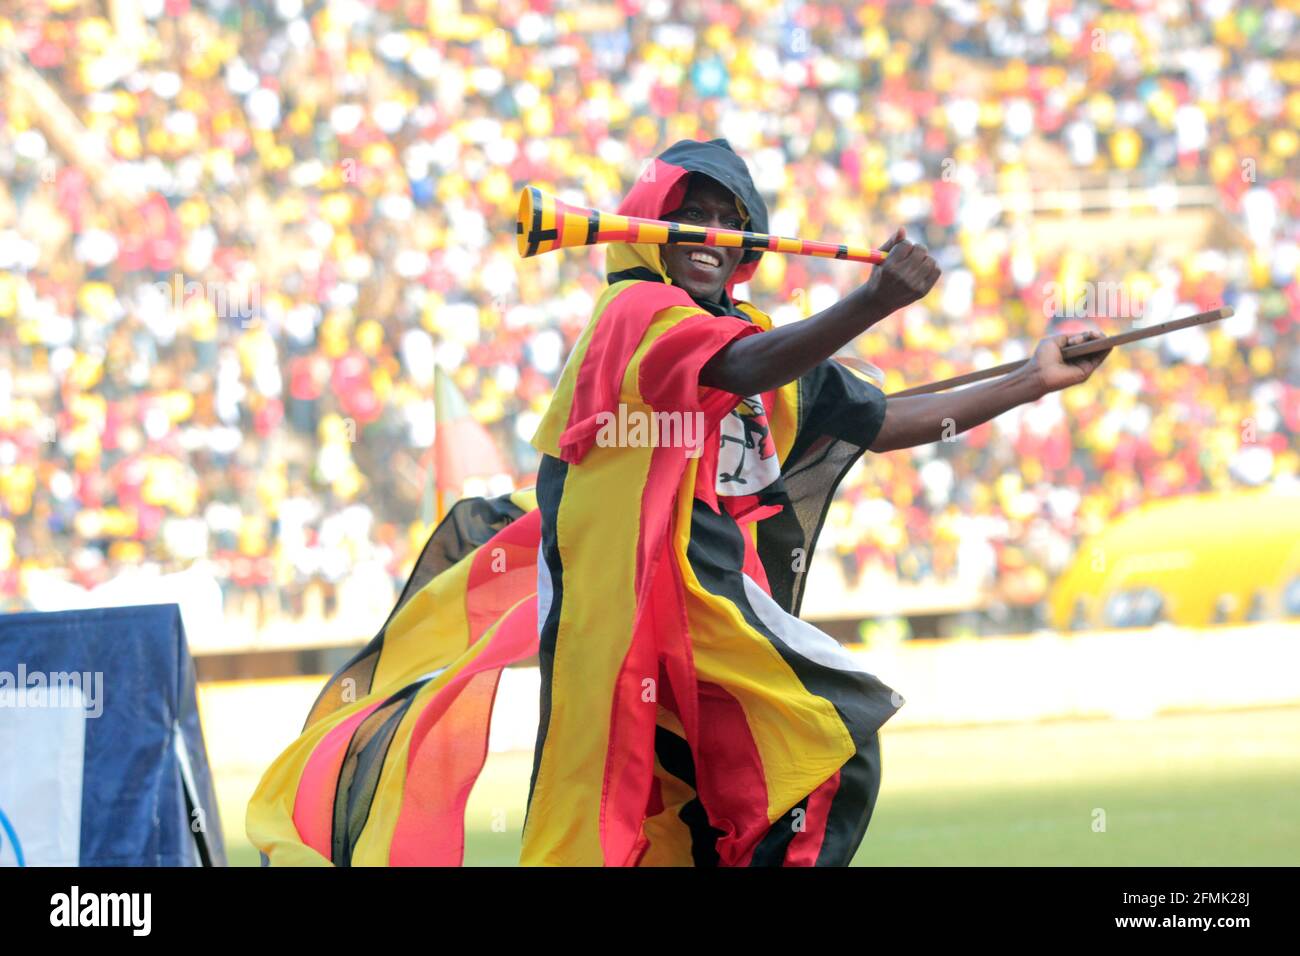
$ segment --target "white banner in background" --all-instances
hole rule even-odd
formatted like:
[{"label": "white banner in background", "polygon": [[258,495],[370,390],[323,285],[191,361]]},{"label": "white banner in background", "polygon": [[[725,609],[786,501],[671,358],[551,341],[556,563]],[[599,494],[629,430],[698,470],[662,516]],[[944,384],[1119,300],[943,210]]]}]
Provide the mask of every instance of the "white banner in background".
[{"label": "white banner in background", "polygon": [[210,646],[220,641],[224,620],[222,591],[215,577],[196,568],[191,568],[184,571],[166,574],[153,574],[135,569],[126,569],[114,578],[89,590],[64,580],[53,572],[36,570],[25,577],[26,598],[32,610],[45,612],[174,603],[179,606],[187,640],[191,647]]},{"label": "white banner in background", "polygon": [[64,687],[57,696],[28,688],[17,689],[16,698],[0,706],[0,754],[9,755],[0,765],[0,866],[78,866],[79,860],[86,709],[79,687]]}]

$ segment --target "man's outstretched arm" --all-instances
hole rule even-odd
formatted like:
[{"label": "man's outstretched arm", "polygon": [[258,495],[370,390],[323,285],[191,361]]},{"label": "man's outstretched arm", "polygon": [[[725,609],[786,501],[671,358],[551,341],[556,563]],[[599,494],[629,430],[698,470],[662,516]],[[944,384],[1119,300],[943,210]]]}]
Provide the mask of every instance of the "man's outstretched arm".
[{"label": "man's outstretched arm", "polygon": [[887,398],[885,417],[879,433],[870,448],[871,452],[882,452],[928,444],[965,431],[989,420],[1016,406],[1035,401],[1046,394],[1086,381],[1109,354],[1109,350],[1070,361],[1063,360],[1062,347],[1101,337],[1102,332],[1090,331],[1070,336],[1061,335],[1042,339],[1029,362],[1016,371],[994,380],[954,392]]},{"label": "man's outstretched arm", "polygon": [[743,396],[753,395],[780,387],[801,377],[858,335],[891,314],[928,294],[941,272],[925,247],[908,242],[902,227],[880,248],[889,254],[885,262],[875,269],[867,282],[829,308],[809,318],[767,332],[738,339],[720,350],[701,370],[699,384]]}]

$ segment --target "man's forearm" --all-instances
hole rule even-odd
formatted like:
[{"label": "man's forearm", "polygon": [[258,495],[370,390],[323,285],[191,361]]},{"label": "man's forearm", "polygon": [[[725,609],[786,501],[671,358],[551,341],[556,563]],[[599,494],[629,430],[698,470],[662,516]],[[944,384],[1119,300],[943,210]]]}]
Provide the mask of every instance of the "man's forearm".
[{"label": "man's forearm", "polygon": [[955,392],[907,396],[887,399],[885,417],[880,432],[869,449],[874,452],[884,452],[930,443],[953,436],[985,422],[1016,406],[1035,401],[1047,393],[1032,371],[1023,369],[986,383]]},{"label": "man's forearm", "polygon": [[827,309],[807,319],[734,341],[723,349],[701,370],[700,384],[745,396],[775,389],[802,376],[854,338],[889,315],[891,310],[883,307],[859,288]]}]

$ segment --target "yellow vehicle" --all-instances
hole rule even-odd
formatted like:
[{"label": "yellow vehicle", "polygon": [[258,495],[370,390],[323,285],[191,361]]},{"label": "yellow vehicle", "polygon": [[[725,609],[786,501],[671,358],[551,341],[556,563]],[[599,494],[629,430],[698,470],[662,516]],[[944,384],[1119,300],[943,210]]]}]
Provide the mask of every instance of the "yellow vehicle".
[{"label": "yellow vehicle", "polygon": [[1165,622],[1192,627],[1300,616],[1300,491],[1253,489],[1188,496],[1151,502],[1120,517],[1105,530],[1084,543],[1071,566],[1056,582],[1048,599],[1051,626],[1063,630],[1116,627],[1140,627]]}]

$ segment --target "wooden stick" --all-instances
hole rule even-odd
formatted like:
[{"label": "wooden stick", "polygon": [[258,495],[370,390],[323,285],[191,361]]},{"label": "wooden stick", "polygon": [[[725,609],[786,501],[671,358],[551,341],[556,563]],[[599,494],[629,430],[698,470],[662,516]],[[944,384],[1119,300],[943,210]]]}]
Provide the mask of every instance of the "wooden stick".
[{"label": "wooden stick", "polygon": [[[1103,351],[1121,345],[1185,328],[1221,320],[1235,314],[1229,306],[1213,310],[1108,337],[1068,346],[1062,350],[1063,359],[1069,360]],[[901,397],[937,392],[1007,374],[1016,371],[1030,360],[1025,359],[965,374],[948,379],[892,393],[888,397]]]}]

